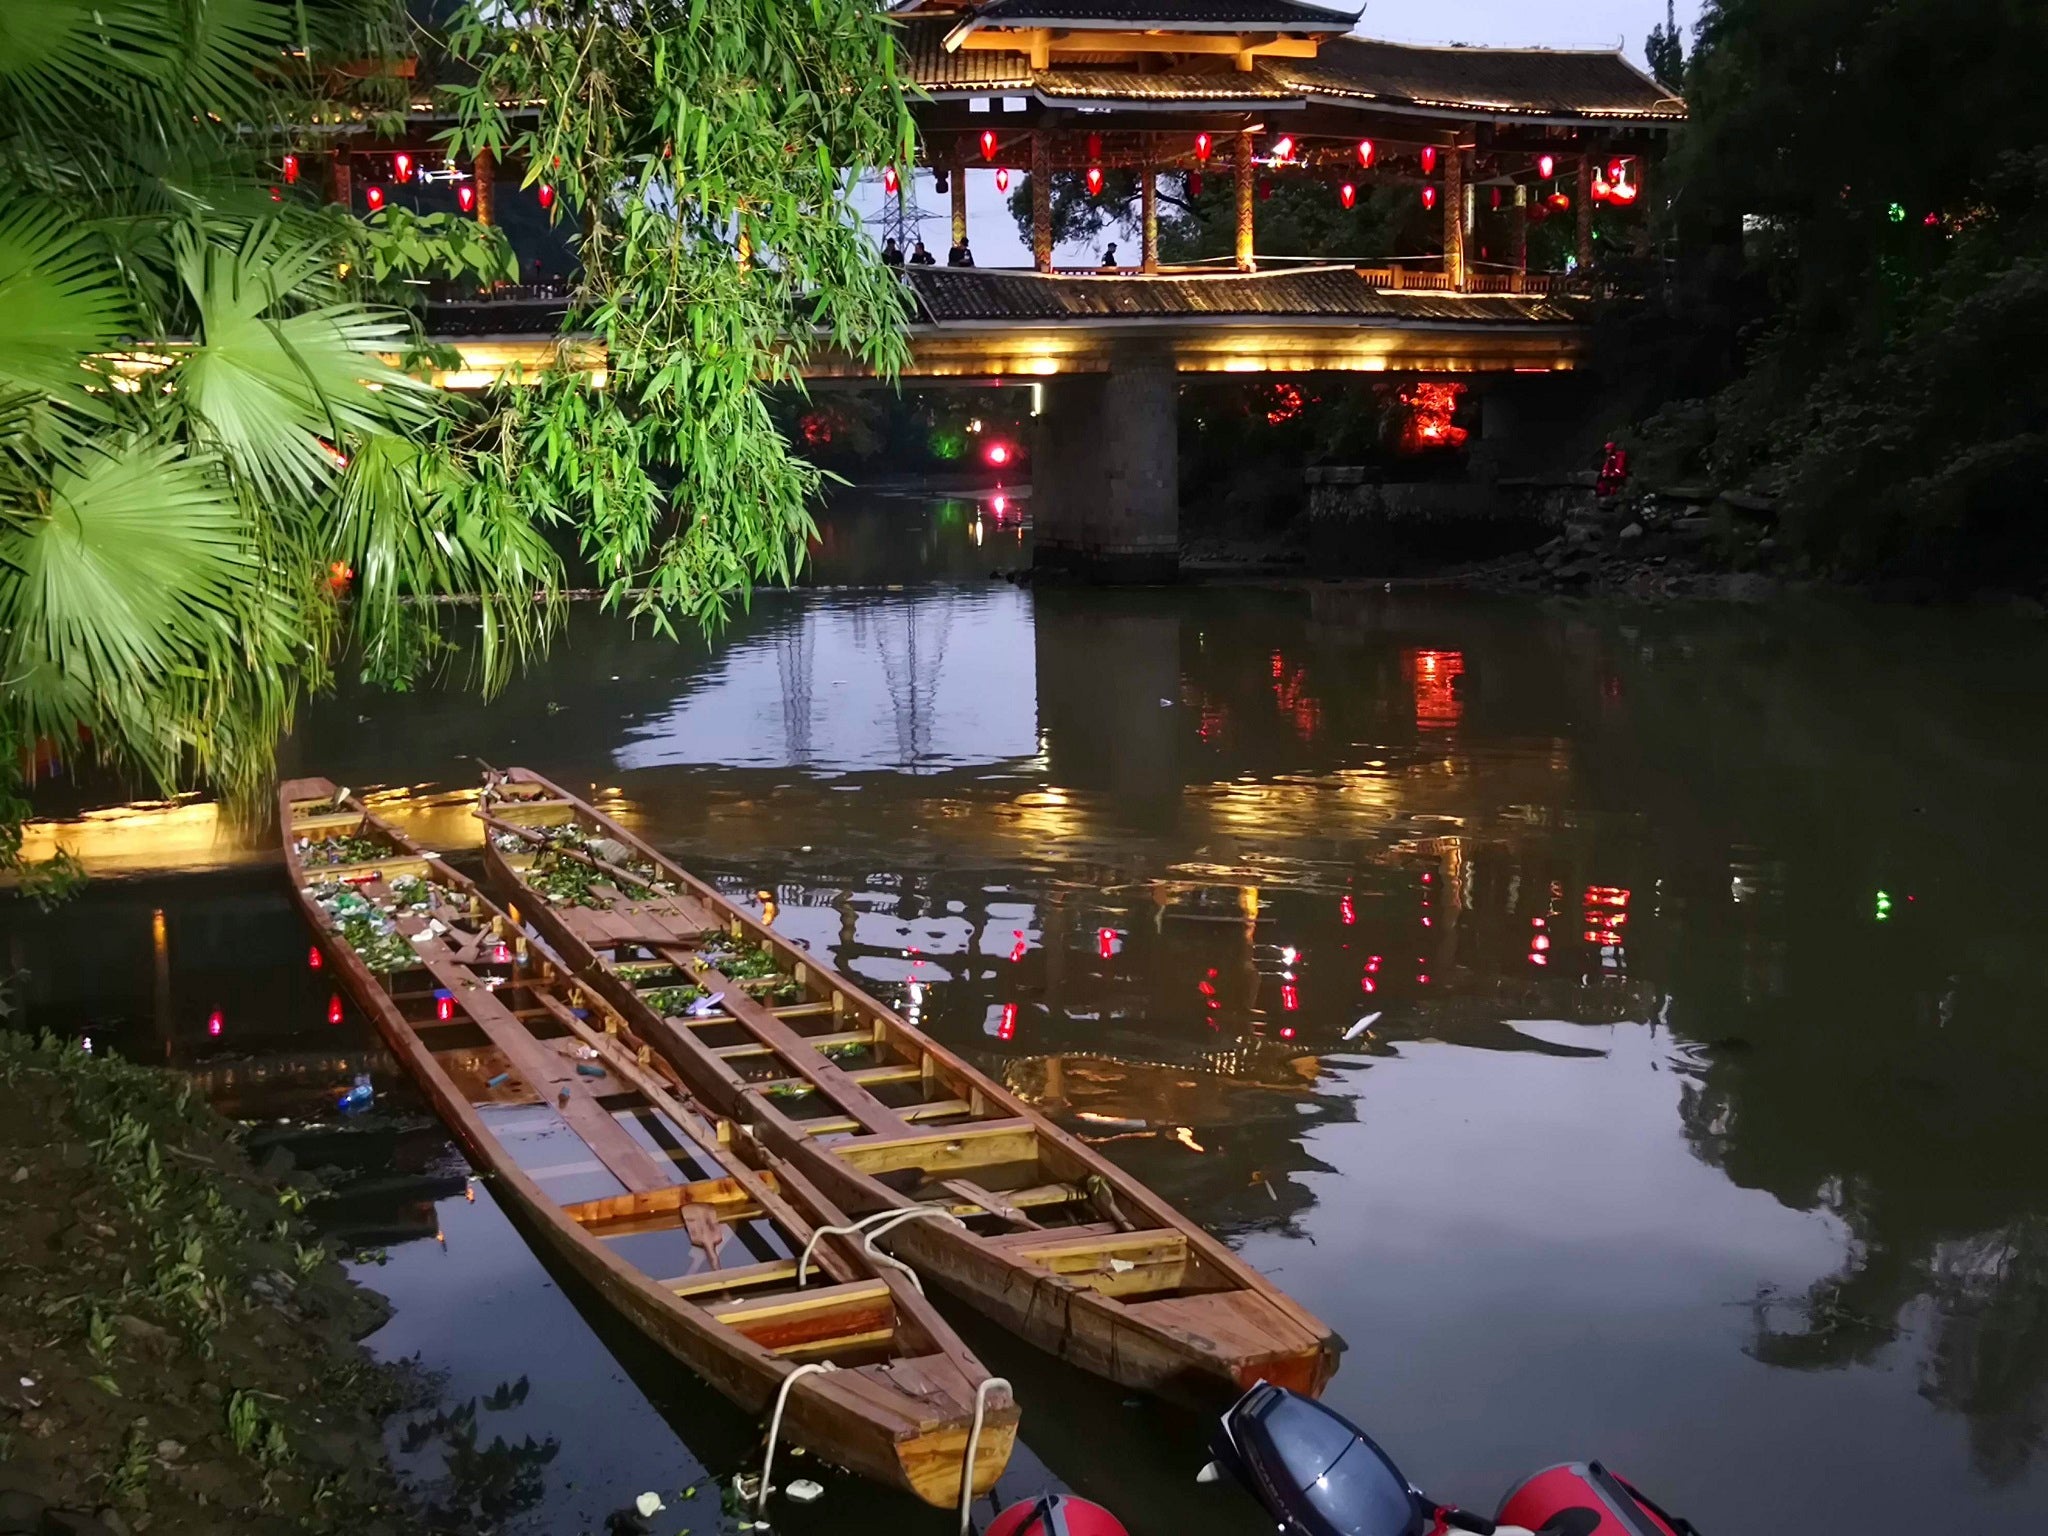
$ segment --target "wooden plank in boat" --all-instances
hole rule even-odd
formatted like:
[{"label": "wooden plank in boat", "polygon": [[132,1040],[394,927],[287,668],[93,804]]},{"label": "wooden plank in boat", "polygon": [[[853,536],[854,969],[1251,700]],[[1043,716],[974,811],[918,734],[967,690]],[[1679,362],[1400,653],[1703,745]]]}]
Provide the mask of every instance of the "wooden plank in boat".
[{"label": "wooden plank in boat", "polygon": [[1004,1198],[968,1179],[957,1178],[944,1181],[941,1186],[944,1191],[978,1211],[1005,1221],[1022,1228],[1025,1234],[1040,1230],[1039,1224],[1026,1215],[1022,1209]]},{"label": "wooden plank in boat", "polygon": [[1093,1233],[1071,1238],[1053,1230],[1036,1235],[1040,1241],[1016,1244],[1008,1250],[1100,1295],[1116,1297],[1177,1289],[1184,1282],[1188,1265],[1188,1245],[1183,1232],[1169,1228],[1140,1232]]},{"label": "wooden plank in boat", "polygon": [[[728,1177],[695,1181],[564,1205],[564,1213],[588,1229],[600,1232],[619,1223],[646,1222],[658,1217],[675,1218],[684,1204],[699,1204],[714,1207],[723,1221],[745,1220],[762,1212],[753,1194],[736,1178]],[[773,1174],[764,1172],[759,1176],[773,1188]]]},{"label": "wooden plank in boat", "polygon": [[1037,1128],[1029,1119],[1003,1119],[921,1134],[892,1137],[857,1137],[832,1145],[830,1151],[856,1170],[872,1175],[905,1169],[920,1169],[935,1173],[1012,1162],[1035,1162],[1037,1154]]},{"label": "wooden plank in boat", "polygon": [[700,983],[715,992],[723,992],[726,1011],[800,1076],[814,1084],[863,1129],[876,1135],[893,1136],[908,1133],[910,1125],[901,1115],[851,1079],[846,1072],[822,1053],[825,1037],[801,1035],[716,970],[702,970]]},{"label": "wooden plank in boat", "polygon": [[[985,1191],[996,1199],[1020,1211],[1059,1206],[1083,1199],[1085,1193],[1073,1184],[1053,1183],[999,1192]],[[956,1202],[949,1207],[950,1213],[963,1219],[984,1214],[998,1214],[980,1200],[966,1196],[966,1190],[981,1188],[964,1179],[946,1180],[942,1187],[956,1195]]]},{"label": "wooden plank in boat", "polygon": [[858,1280],[842,1284],[795,1289],[769,1296],[706,1304],[711,1316],[765,1348],[778,1352],[836,1341],[863,1341],[875,1334],[888,1338],[895,1323],[894,1299],[887,1284],[879,1280]]},{"label": "wooden plank in boat", "polygon": [[705,1269],[689,1275],[676,1277],[658,1282],[665,1288],[682,1297],[795,1281],[797,1266],[795,1259],[778,1259],[755,1264],[719,1269]]},{"label": "wooden plank in boat", "polygon": [[[866,1029],[803,1037],[807,1045],[821,1051],[829,1047],[872,1043],[872,1035]],[[713,1053],[723,1059],[782,1054],[776,1046],[758,1040],[736,1045],[716,1048]],[[692,1024],[731,1023],[739,1022],[731,1018],[712,1017],[704,1020],[692,1020]]]},{"label": "wooden plank in boat", "polygon": [[[898,1112],[902,1119],[914,1123],[968,1114],[971,1107],[963,1100],[951,1099],[929,1102],[907,1107]],[[795,1124],[813,1136],[842,1134],[863,1130],[862,1123],[850,1116],[794,1120]]]},{"label": "wooden plank in boat", "polygon": [[1228,1356],[1248,1360],[1266,1359],[1314,1348],[1318,1338],[1282,1314],[1267,1298],[1242,1290],[1221,1290],[1134,1302],[1129,1307],[1134,1316],[1202,1336],[1214,1342]]}]

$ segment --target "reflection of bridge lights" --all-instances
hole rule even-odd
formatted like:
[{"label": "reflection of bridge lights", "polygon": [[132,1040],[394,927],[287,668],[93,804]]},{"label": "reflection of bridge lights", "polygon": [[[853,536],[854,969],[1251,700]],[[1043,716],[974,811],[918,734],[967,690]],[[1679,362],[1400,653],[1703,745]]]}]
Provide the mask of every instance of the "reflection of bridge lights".
[{"label": "reflection of bridge lights", "polygon": [[224,1018],[221,1011],[217,1010],[209,1015],[207,1023],[207,1032],[210,1037],[218,1037],[223,1033],[224,1025]]},{"label": "reflection of bridge lights", "polygon": [[998,1041],[1008,1042],[1015,1037],[1017,1008],[1013,1001],[1002,1005],[991,1032]]},{"label": "reflection of bridge lights", "polygon": [[[1281,993],[1283,1011],[1299,1011],[1299,997],[1297,985],[1291,981],[1282,984]],[[1287,1030],[1284,1034],[1291,1036],[1292,1030]]]},{"label": "reflection of bridge lights", "polygon": [[316,945],[309,948],[308,957],[308,968],[314,970],[320,970],[324,964],[323,951]]},{"label": "reflection of bridge lights", "polygon": [[1343,925],[1354,925],[1356,921],[1355,905],[1352,897],[1347,894],[1340,898],[1340,915]]},{"label": "reflection of bridge lights", "polygon": [[[1462,651],[1413,650],[1404,654],[1414,698],[1417,729],[1443,729],[1455,726],[1461,720],[1463,707],[1456,680],[1464,674],[1465,666]],[[1425,873],[1425,884],[1432,877]]]},{"label": "reflection of bridge lights", "polygon": [[342,1001],[338,994],[331,994],[327,1010],[327,1020],[330,1025],[338,1025],[343,1022],[344,1014],[344,1009]]},{"label": "reflection of bridge lights", "polygon": [[1120,951],[1120,938],[1116,929],[1105,927],[1097,931],[1097,945],[1099,957],[1107,959],[1114,956]]}]

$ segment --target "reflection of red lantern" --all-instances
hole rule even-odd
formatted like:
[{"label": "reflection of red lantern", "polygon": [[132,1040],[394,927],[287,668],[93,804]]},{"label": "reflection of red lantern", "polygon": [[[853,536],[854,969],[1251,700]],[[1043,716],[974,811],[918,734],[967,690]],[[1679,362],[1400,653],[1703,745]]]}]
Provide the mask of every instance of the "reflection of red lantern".
[{"label": "reflection of red lantern", "polygon": [[999,193],[1007,193],[1010,179],[1007,168],[998,168],[995,173],[995,184]]},{"label": "reflection of red lantern", "polygon": [[1211,155],[1213,145],[1211,135],[1206,132],[1199,132],[1195,135],[1194,146],[1197,161],[1205,164]]},{"label": "reflection of red lantern", "polygon": [[1436,206],[1438,197],[1437,190],[1434,185],[1424,185],[1421,193],[1423,205],[1426,210],[1433,210]]},{"label": "reflection of red lantern", "polygon": [[1556,165],[1555,158],[1547,153],[1539,156],[1536,162],[1538,173],[1541,179],[1549,179],[1554,175]]},{"label": "reflection of red lantern", "polygon": [[475,189],[471,184],[463,183],[457,187],[457,198],[460,209],[465,213],[471,212],[474,207],[476,198]]},{"label": "reflection of red lantern", "polygon": [[1491,188],[1490,203],[1491,208],[1497,210],[1502,207],[1503,196],[1501,188],[1496,185]]},{"label": "reflection of red lantern", "polygon": [[1104,183],[1103,170],[1098,166],[1092,165],[1087,168],[1085,179],[1089,195],[1096,196],[1101,193]]},{"label": "reflection of red lantern", "polygon": [[541,183],[537,193],[539,205],[543,211],[550,209],[555,199],[555,191],[551,184]]},{"label": "reflection of red lantern", "polygon": [[1295,148],[1295,142],[1291,136],[1283,134],[1272,145],[1272,156],[1274,160],[1284,162],[1291,159]]},{"label": "reflection of red lantern", "polygon": [[1421,151],[1420,156],[1422,172],[1426,175],[1434,175],[1438,156],[1438,152],[1435,146],[1425,145]]},{"label": "reflection of red lantern", "polygon": [[895,167],[891,165],[884,168],[882,180],[885,194],[892,196],[896,194],[900,184],[899,177]]},{"label": "reflection of red lantern", "polygon": [[308,963],[309,969],[318,970],[324,966],[324,955],[318,946],[311,946],[308,952]]},{"label": "reflection of red lantern", "polygon": [[1340,186],[1339,191],[1340,202],[1345,209],[1351,209],[1355,203],[1357,192],[1356,185],[1346,182]]},{"label": "reflection of red lantern", "polygon": [[1102,135],[1097,132],[1091,132],[1086,138],[1087,155],[1090,160],[1100,160],[1102,153]]},{"label": "reflection of red lantern", "polygon": [[401,151],[393,155],[393,172],[395,181],[403,183],[410,181],[413,168],[413,161],[409,153]]},{"label": "reflection of red lantern", "polygon": [[344,1018],[344,1009],[342,1001],[338,994],[331,994],[327,1011],[327,1020],[330,1025],[340,1025]]},{"label": "reflection of red lantern", "polygon": [[299,165],[298,158],[295,153],[288,153],[283,156],[282,165],[282,172],[284,180],[287,184],[295,184],[299,176]]},{"label": "reflection of red lantern", "polygon": [[998,145],[998,137],[993,129],[983,129],[979,136],[979,145],[982,156],[985,161],[992,161],[995,157]]},{"label": "reflection of red lantern", "polygon": [[381,186],[372,184],[365,192],[365,197],[368,208],[372,213],[381,210],[385,202],[385,195]]},{"label": "reflection of red lantern", "polygon": [[1361,168],[1369,168],[1374,162],[1376,150],[1372,141],[1368,139],[1361,139],[1356,146],[1356,154]]},{"label": "reflection of red lantern", "polygon": [[1203,194],[1204,186],[1204,179],[1201,172],[1193,172],[1188,175],[1186,183],[1187,194],[1191,197],[1198,197]]}]

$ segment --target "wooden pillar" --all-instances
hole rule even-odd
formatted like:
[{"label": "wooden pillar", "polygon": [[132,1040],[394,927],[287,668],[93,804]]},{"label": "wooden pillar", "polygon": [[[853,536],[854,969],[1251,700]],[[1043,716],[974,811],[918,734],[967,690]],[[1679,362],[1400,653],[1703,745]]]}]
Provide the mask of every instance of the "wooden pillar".
[{"label": "wooden pillar", "polygon": [[1590,193],[1593,179],[1594,158],[1590,152],[1582,151],[1578,158],[1578,179],[1574,203],[1576,218],[1576,257],[1578,267],[1582,270],[1590,267],[1592,260],[1592,201]]},{"label": "wooden pillar", "polygon": [[338,149],[333,154],[331,164],[331,201],[347,209],[352,208],[352,171],[349,153],[346,149]]},{"label": "wooden pillar", "polygon": [[1528,229],[1527,210],[1528,188],[1518,182],[1514,187],[1511,214],[1511,226],[1509,234],[1510,260],[1516,273],[1522,274],[1527,272],[1527,237]]},{"label": "wooden pillar", "polygon": [[1157,273],[1159,265],[1156,170],[1148,152],[1141,170],[1141,215],[1142,247],[1141,268],[1144,273]]},{"label": "wooden pillar", "polygon": [[495,223],[495,158],[491,149],[479,147],[474,155],[473,166],[475,181],[477,222],[485,227]]},{"label": "wooden pillar", "polygon": [[1234,160],[1236,224],[1235,245],[1236,268],[1247,273],[1256,269],[1254,211],[1256,191],[1256,171],[1252,133],[1247,129],[1241,129],[1236,136]]},{"label": "wooden pillar", "polygon": [[1466,285],[1466,268],[1464,246],[1465,226],[1463,150],[1455,144],[1448,147],[1444,153],[1443,223],[1444,271],[1453,290],[1463,291]]},{"label": "wooden pillar", "polygon": [[951,172],[951,232],[952,244],[956,247],[968,239],[967,216],[968,212],[966,179],[964,165],[955,165]]},{"label": "wooden pillar", "polygon": [[1031,180],[1033,227],[1032,246],[1035,269],[1041,272],[1051,272],[1053,263],[1050,145],[1047,132],[1040,130],[1031,133]]}]

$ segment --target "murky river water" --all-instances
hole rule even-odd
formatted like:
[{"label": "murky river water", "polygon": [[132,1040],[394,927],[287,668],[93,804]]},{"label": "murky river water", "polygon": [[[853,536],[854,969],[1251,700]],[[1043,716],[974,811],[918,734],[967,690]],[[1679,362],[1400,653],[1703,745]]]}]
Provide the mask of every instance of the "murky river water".
[{"label": "murky river water", "polygon": [[[1029,591],[984,578],[1028,553],[1015,506],[890,501],[828,518],[820,582],[907,584],[763,596],[715,647],[663,645],[583,614],[551,662],[488,708],[459,697],[345,695],[310,712],[286,762],[355,785],[467,786],[479,757],[600,789],[636,826],[736,892],[766,892],[793,931],[1154,1183],[1340,1329],[1352,1348],[1329,1394],[1429,1489],[1485,1509],[1516,1475],[1564,1458],[1602,1456],[1709,1532],[2048,1529],[2048,962],[2041,883],[2044,636],[2000,614],[1907,612],[1833,603],[1652,610],[1374,590]],[[360,1063],[376,1071],[380,1110],[342,1135],[269,1125],[307,1163],[355,1170],[325,1216],[398,1310],[374,1345],[443,1373],[446,1415],[414,1415],[401,1450],[447,1497],[533,1533],[586,1529],[645,1488],[666,1492],[662,1530],[726,1528],[708,1479],[745,1463],[755,1429],[634,1340],[583,1316],[462,1167],[352,1012],[337,1027],[273,862],[238,848],[197,808],[82,834],[90,851],[131,870],[50,919],[4,910],[26,1018],[197,1070],[229,1113],[312,1122]],[[1020,1388],[1026,1432],[1005,1496],[1059,1481],[1114,1506],[1137,1533],[1257,1531],[1249,1503],[1193,1484],[1202,1427],[1052,1367],[962,1317],[969,1339]],[[944,1530],[944,1519],[842,1479],[791,1530]],[[459,806],[419,818],[442,848],[474,840]]]}]

